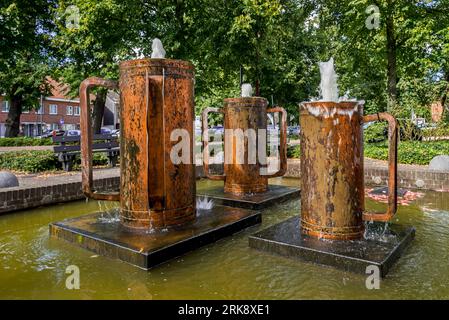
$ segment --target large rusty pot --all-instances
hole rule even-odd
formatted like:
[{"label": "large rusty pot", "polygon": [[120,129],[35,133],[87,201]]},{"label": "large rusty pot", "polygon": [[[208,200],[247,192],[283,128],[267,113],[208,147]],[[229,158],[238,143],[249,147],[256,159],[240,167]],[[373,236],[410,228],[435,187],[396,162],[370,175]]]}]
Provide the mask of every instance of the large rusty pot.
[{"label": "large rusty pot", "polygon": [[[396,187],[397,179],[396,157],[397,143],[397,122],[394,117],[387,113],[363,116],[363,102],[307,102],[301,104],[300,110],[301,144],[301,228],[303,233],[316,237],[330,239],[343,240],[358,239],[362,237],[364,232],[364,220],[387,221],[396,213],[397,191]],[[387,213],[364,213],[363,131],[362,126],[364,122],[378,121],[385,120],[389,122],[389,190],[388,209]]]},{"label": "large rusty pot", "polygon": [[[224,180],[224,192],[238,195],[252,193],[261,193],[267,191],[269,178],[283,176],[286,171],[287,158],[286,147],[286,111],[279,107],[268,109],[268,102],[265,98],[257,97],[238,98],[224,99],[224,108],[206,108],[203,112],[202,118],[203,124],[203,163],[205,175],[211,180]],[[225,132],[224,145],[225,152],[224,175],[212,175],[209,171],[209,154],[208,115],[213,112],[224,114],[224,128]],[[280,145],[280,168],[276,173],[268,175],[267,171],[266,144],[267,113],[278,113],[282,113]]]},{"label": "large rusty pot", "polygon": [[[195,219],[196,209],[195,168],[193,147],[194,95],[194,67],[189,62],[165,59],[140,59],[122,62],[120,66],[120,76],[119,83],[98,78],[90,78],[83,81],[80,87],[81,119],[81,137],[83,190],[86,196],[93,199],[120,201],[121,223],[127,227],[140,229],[163,228],[187,222]],[[120,120],[121,125],[120,142],[121,176],[120,194],[101,194],[93,191],[92,160],[92,136],[91,119],[88,98],[88,89],[97,86],[120,90],[121,97]],[[179,139],[171,137],[175,129],[181,130],[189,140],[189,163],[173,163],[170,152]]]}]

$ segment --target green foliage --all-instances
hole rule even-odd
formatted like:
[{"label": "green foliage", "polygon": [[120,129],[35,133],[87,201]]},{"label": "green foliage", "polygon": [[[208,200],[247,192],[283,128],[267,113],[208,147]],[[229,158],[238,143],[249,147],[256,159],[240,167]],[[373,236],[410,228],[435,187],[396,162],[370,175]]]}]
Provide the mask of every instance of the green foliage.
[{"label": "green foliage", "polygon": [[423,138],[422,130],[415,124],[409,120],[399,120],[399,124],[400,140],[403,141],[421,141]]},{"label": "green foliage", "polygon": [[37,108],[40,95],[48,92],[49,88],[44,79],[49,75],[51,60],[48,54],[50,33],[52,30],[52,22],[50,11],[55,2],[44,0],[35,0],[31,5],[29,1],[17,0],[8,0],[1,3],[0,10],[0,88],[0,94],[6,94],[7,99],[14,97],[19,97],[22,102],[21,109],[26,110]]},{"label": "green foliage", "polygon": [[447,139],[448,136],[449,138],[449,124],[443,123],[439,123],[437,127],[428,129],[422,130],[423,137],[430,138],[436,138],[436,139],[445,137]]},{"label": "green foliage", "polygon": [[371,124],[369,127],[364,130],[364,139],[365,143],[372,143],[385,141],[388,137],[388,124],[385,122],[378,122]]},{"label": "green foliage", "polygon": [[[104,153],[94,153],[93,156],[93,166],[106,166],[108,162],[108,159],[106,154]],[[81,161],[79,156],[78,155],[73,166],[73,170],[81,170]]]},{"label": "green foliage", "polygon": [[[435,156],[449,154],[449,141],[422,142],[414,141],[402,141],[398,147],[398,163],[411,164],[428,165]],[[365,144],[364,150],[365,152],[365,156],[370,158],[382,160],[388,160],[388,144],[384,142],[382,143]]]},{"label": "green foliage", "polygon": [[55,170],[60,168],[60,164],[55,155],[52,151],[20,151],[16,152],[12,152],[0,153],[0,169],[4,169],[22,172],[33,173]]},{"label": "green foliage", "polygon": [[[80,0],[70,1],[60,0],[58,7],[53,11],[56,17],[55,22],[57,32],[52,39],[52,45],[55,50],[55,55],[60,64],[56,72],[56,76],[70,85],[71,93],[73,97],[77,96],[80,83],[88,77],[96,76],[111,79],[118,79],[118,63],[123,60],[137,57],[137,53],[132,50],[137,41],[139,29],[136,24],[141,17],[136,11],[139,5],[139,1],[99,0]],[[66,26],[66,20],[71,13],[68,6],[76,6],[79,11],[79,26]],[[143,7],[139,7],[141,12]]]},{"label": "green foliage", "polygon": [[46,146],[53,145],[52,139],[48,138],[39,139],[27,137],[19,137],[15,138],[0,138],[0,147],[24,146]]},{"label": "green foliage", "polygon": [[[61,170],[61,164],[58,160],[57,155],[52,151],[17,151],[15,152],[10,152],[0,153],[0,171],[1,169],[27,173],[37,173],[41,172]],[[93,158],[93,166],[105,166],[108,160],[106,154],[102,153],[94,153]],[[80,159],[78,156],[74,164],[74,170],[80,170]]]},{"label": "green foliage", "polygon": [[[428,107],[432,102],[439,101],[449,86],[449,28],[449,16],[446,12],[449,8],[449,0],[436,1],[380,0],[376,1],[366,0],[320,0],[317,8],[320,22],[317,32],[326,40],[321,48],[323,59],[327,59],[331,56],[335,56],[337,72],[340,74],[339,85],[342,92],[348,91],[351,96],[366,100],[365,114],[387,111],[388,95],[387,71],[393,68],[387,62],[387,22],[392,20],[391,39],[394,44],[394,57],[396,62],[397,82],[397,102],[390,107],[395,107],[401,111],[401,117],[410,118],[411,109],[418,115],[428,117]],[[366,10],[373,4],[379,8],[380,28],[367,28],[365,23],[373,11]]]},{"label": "green foliage", "polygon": [[287,156],[288,158],[292,158],[296,159],[300,158],[300,145],[295,145],[293,146],[288,146],[287,151]]}]

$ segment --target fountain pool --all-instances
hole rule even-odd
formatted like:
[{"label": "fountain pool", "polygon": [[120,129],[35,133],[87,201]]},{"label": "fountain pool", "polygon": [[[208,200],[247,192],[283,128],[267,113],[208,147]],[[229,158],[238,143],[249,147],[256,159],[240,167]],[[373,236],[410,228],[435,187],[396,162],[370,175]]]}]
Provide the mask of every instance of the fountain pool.
[{"label": "fountain pool", "polygon": [[[405,225],[413,225],[416,229],[416,238],[382,281],[380,290],[368,290],[365,286],[366,276],[265,253],[249,248],[248,237],[258,231],[297,215],[300,207],[300,199],[278,204],[262,211],[263,223],[161,265],[147,272],[122,262],[106,258],[48,236],[48,223],[112,208],[118,204],[110,202],[82,201],[31,210],[0,216],[0,299],[12,298],[45,299],[316,299],[404,299],[449,299],[449,245],[449,193],[426,192],[424,196],[407,206],[399,206],[398,213],[392,221]],[[68,290],[65,286],[66,277],[65,270],[71,264],[80,268],[80,290]],[[290,186],[299,186],[299,180],[276,178],[269,183]],[[370,210],[385,210],[386,205],[366,198],[366,208]],[[198,181],[198,190],[223,183],[211,181]]]}]

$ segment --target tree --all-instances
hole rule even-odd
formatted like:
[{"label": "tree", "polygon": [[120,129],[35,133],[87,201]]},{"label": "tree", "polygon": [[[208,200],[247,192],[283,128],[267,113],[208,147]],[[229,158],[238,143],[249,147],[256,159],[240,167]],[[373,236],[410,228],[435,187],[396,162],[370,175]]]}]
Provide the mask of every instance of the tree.
[{"label": "tree", "polygon": [[340,86],[354,95],[367,100],[367,110],[371,112],[382,111],[388,109],[394,112],[401,112],[422,106],[432,102],[432,97],[441,85],[441,70],[447,62],[444,56],[444,49],[447,45],[447,40],[442,36],[449,24],[447,13],[448,0],[432,1],[382,0],[344,0],[339,2],[323,0],[320,3],[321,32],[326,33],[331,29],[331,36],[327,50],[331,54],[336,56],[338,70],[341,75]]},{"label": "tree", "polygon": [[50,34],[52,29],[51,16],[51,8],[53,4],[51,1],[41,0],[34,1],[32,6],[28,1],[15,0],[11,1],[3,1],[4,5],[0,9],[1,32],[0,37],[0,92],[4,93],[10,101],[10,107],[6,123],[5,137],[16,137],[20,131],[20,117],[23,111],[35,108],[39,97],[49,91],[49,86],[46,82],[46,78],[49,72],[51,60],[48,53]]},{"label": "tree", "polygon": [[[57,33],[53,40],[53,47],[58,50],[59,66],[57,76],[70,85],[72,97],[78,95],[78,89],[81,82],[88,77],[95,76],[112,79],[118,79],[118,64],[120,60],[136,57],[136,53],[132,50],[135,43],[133,39],[137,37],[138,31],[136,24],[140,11],[138,1],[102,0],[82,0],[70,1],[60,0],[56,12],[59,18],[55,21],[57,26]],[[98,87],[95,91],[95,98],[93,112],[93,131],[100,134],[104,111],[107,91]]]},{"label": "tree", "polygon": [[310,1],[288,0],[269,1],[265,0],[234,0],[226,1],[204,0],[170,0],[165,1],[144,1],[146,13],[143,18],[141,33],[143,37],[139,46],[148,55],[148,38],[159,37],[165,45],[168,57],[193,61],[196,69],[196,83],[195,88],[197,113],[207,106],[220,106],[224,98],[238,96],[240,92],[240,70],[243,70],[243,81],[252,83],[255,87],[255,94],[266,97],[271,102],[285,106],[294,114],[298,115],[298,103],[306,99],[315,91],[316,87],[311,84],[310,77],[314,78],[313,82],[317,82],[316,67],[316,47],[317,43],[311,35],[312,30],[305,27],[307,19],[314,6]]}]

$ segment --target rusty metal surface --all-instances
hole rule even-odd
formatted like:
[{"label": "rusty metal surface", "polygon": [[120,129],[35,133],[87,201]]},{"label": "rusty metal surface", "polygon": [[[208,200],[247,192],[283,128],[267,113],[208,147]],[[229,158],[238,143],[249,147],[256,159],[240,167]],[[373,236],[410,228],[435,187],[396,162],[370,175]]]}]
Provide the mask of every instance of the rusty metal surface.
[{"label": "rusty metal surface", "polygon": [[[242,147],[239,145],[236,136],[230,136],[225,134],[225,158],[229,159],[229,163],[225,162],[224,169],[226,177],[223,191],[235,194],[252,193],[258,193],[267,191],[268,180],[267,176],[260,175],[262,164],[266,162],[266,158],[261,160],[257,154],[255,164],[249,164],[249,137],[245,135]],[[224,100],[224,127],[225,133],[231,130],[241,130],[246,133],[248,129],[253,129],[257,135],[258,129],[267,129],[267,109],[268,101],[263,98],[254,97],[250,98],[233,98]],[[243,155],[244,163],[238,163],[238,151]],[[238,148],[243,148],[243,150],[238,150]],[[233,138],[233,141],[228,140]]]},{"label": "rusty metal surface", "polygon": [[[357,102],[311,102],[302,104],[300,109],[301,135],[301,183],[302,187],[301,206],[301,228],[304,233],[316,237],[340,240],[358,239],[362,237],[364,229],[364,220],[377,221],[389,221],[396,212],[397,204],[397,121],[389,114],[385,113],[363,116],[363,105]],[[389,202],[387,213],[364,213],[363,139],[363,133],[362,126],[363,122],[386,120],[389,124]]]},{"label": "rusty metal surface", "polygon": [[287,170],[287,113],[284,108],[280,107],[275,107],[267,110],[267,113],[281,113],[280,136],[280,167],[278,171],[273,174],[266,176],[269,178],[279,177],[284,176]]},{"label": "rusty metal surface", "polygon": [[358,239],[363,236],[364,228],[362,217],[364,209],[364,193],[362,123],[363,106],[357,102],[338,103],[326,102],[311,102],[302,104],[300,109],[301,145],[301,226],[303,233],[316,237],[341,240]]},{"label": "rusty metal surface", "polygon": [[[251,97],[249,98],[238,98],[224,99],[224,108],[208,108],[203,111],[203,162],[205,174],[211,180],[225,180],[224,189],[225,192],[238,195],[267,192],[268,178],[281,176],[285,174],[287,162],[286,141],[286,122],[287,116],[286,111],[282,108],[278,107],[267,110],[268,103],[265,98],[257,97]],[[266,174],[267,161],[265,153],[258,153],[258,136],[259,130],[267,130],[267,112],[278,112],[282,113],[280,147],[280,154],[281,162],[279,171],[270,175]],[[211,175],[209,172],[209,147],[208,125],[207,120],[210,112],[221,113],[224,115],[225,144],[225,154],[224,175]],[[243,136],[242,144],[239,144],[238,134]],[[239,155],[243,157],[243,161],[239,160]],[[254,133],[251,138],[249,134]],[[249,160],[254,158],[254,162]]]},{"label": "rusty metal surface", "polygon": [[388,169],[389,173],[388,188],[388,207],[386,213],[380,213],[364,212],[363,219],[367,221],[375,221],[386,222],[391,220],[397,211],[397,152],[398,130],[398,122],[391,114],[385,113],[380,113],[364,116],[363,122],[380,121],[384,120],[388,122],[388,128],[389,152]]},{"label": "rusty metal surface", "polygon": [[[195,219],[195,167],[193,147],[194,137],[193,132],[194,110],[194,68],[189,62],[165,59],[140,59],[122,62],[120,66],[120,77],[119,86],[121,97],[120,121],[121,125],[120,145],[121,151],[121,181],[120,204],[122,224],[127,227],[141,229],[162,228],[187,222]],[[179,141],[171,141],[171,135],[174,129],[184,129],[188,133],[190,154],[190,162],[177,164],[172,162],[170,152]],[[90,135],[90,121],[86,115],[82,120],[83,127],[82,135]],[[82,178],[90,181],[92,175],[91,167],[86,166],[86,177]],[[83,158],[89,159],[90,149],[84,148]]]},{"label": "rusty metal surface", "polygon": [[115,90],[119,87],[116,81],[102,79],[95,77],[84,80],[80,85],[79,91],[80,93],[80,107],[81,111],[80,124],[82,134],[80,143],[81,149],[82,183],[82,189],[86,197],[97,200],[119,201],[121,196],[117,193],[105,194],[101,194],[94,191],[93,184],[92,161],[92,154],[93,136],[91,114],[89,100],[89,89],[99,86],[107,88],[111,90]]}]

